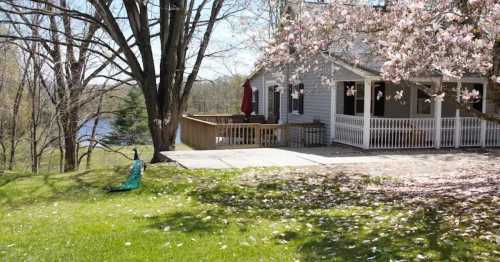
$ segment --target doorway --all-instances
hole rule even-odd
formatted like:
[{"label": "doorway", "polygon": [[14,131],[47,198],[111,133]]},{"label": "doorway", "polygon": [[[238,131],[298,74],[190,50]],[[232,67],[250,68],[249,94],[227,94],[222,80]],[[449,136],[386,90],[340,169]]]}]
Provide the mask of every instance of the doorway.
[{"label": "doorway", "polygon": [[273,123],[278,123],[280,118],[280,94],[278,85],[268,86],[268,106],[267,110],[268,116],[268,122]]}]

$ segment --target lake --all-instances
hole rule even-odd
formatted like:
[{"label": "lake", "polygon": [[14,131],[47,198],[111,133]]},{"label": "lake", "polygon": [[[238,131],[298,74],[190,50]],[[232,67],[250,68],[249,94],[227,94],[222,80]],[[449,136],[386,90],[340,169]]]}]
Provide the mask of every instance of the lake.
[{"label": "lake", "polygon": [[[104,137],[108,135],[113,131],[112,124],[111,125],[112,120],[108,118],[101,118],[98,125],[96,130],[98,139],[102,139]],[[92,119],[91,121],[89,121],[79,130],[78,137],[86,136],[90,136],[91,135],[94,122]],[[176,144],[180,144],[181,143],[180,136],[180,132],[181,128],[180,125],[179,125],[176,137]],[[89,142],[85,142],[80,144],[83,146],[87,146]]]}]

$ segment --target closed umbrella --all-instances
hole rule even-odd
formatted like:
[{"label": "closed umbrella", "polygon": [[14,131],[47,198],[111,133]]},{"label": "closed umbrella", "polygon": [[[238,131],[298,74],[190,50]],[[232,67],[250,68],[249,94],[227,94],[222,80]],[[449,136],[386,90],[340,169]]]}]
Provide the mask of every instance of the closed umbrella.
[{"label": "closed umbrella", "polygon": [[246,80],[243,86],[244,87],[244,91],[241,106],[241,112],[243,112],[247,117],[251,114],[253,110],[252,101],[252,89],[249,80]]}]

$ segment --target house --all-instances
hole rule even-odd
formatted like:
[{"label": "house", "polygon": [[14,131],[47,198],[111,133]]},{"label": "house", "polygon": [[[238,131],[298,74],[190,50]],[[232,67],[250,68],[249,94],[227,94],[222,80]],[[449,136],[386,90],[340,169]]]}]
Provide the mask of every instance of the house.
[{"label": "house", "polygon": [[[276,71],[259,68],[249,76],[254,93],[254,115],[264,115],[267,121],[279,124],[322,122],[326,127],[326,138],[328,143],[341,143],[365,149],[434,148],[485,147],[500,147],[500,125],[473,117],[457,108],[455,101],[460,98],[460,90],[479,90],[482,100],[472,105],[483,113],[499,113],[488,96],[487,78],[471,75],[458,80],[442,83],[439,76],[426,76],[410,79],[416,83],[439,89],[443,85],[457,89],[457,95],[448,94],[443,101],[431,98],[416,86],[409,86],[383,81],[379,72],[380,64],[377,58],[366,55],[359,64],[355,65],[340,57],[330,53],[321,57],[321,72],[315,71],[305,73],[299,82],[291,83],[288,76],[278,77]],[[403,91],[403,100],[384,99],[386,94],[392,94]],[[334,81],[333,85],[323,85],[321,79],[322,74],[328,74],[328,78]],[[356,90],[354,95],[347,95],[349,90]]]}]

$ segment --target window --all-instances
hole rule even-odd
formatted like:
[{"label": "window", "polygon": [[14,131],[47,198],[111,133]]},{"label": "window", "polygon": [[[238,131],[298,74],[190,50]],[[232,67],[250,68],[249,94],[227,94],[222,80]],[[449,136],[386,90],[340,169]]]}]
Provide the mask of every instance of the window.
[{"label": "window", "polygon": [[292,113],[299,114],[303,114],[304,112],[304,86],[301,82],[301,84],[291,85],[289,87],[289,112]]},{"label": "window", "polygon": [[364,84],[358,83],[356,83],[355,90],[357,90],[355,93],[355,114],[364,114],[364,90],[365,92]]},{"label": "window", "polygon": [[474,84],[473,86],[473,90],[477,90],[478,91],[480,95],[479,94],[479,99],[473,103],[473,108],[481,112],[482,112],[483,102],[483,97],[482,99],[483,93],[483,85],[481,84]]},{"label": "window", "polygon": [[430,115],[431,113],[431,103],[430,96],[422,90],[418,90],[417,97],[417,114],[420,115]]},{"label": "window", "polygon": [[257,89],[258,90],[254,90],[252,94],[252,106],[254,116],[259,114],[259,90]]},{"label": "window", "polygon": [[[365,90],[363,82],[345,82],[344,106],[344,114],[349,115],[364,115],[364,100]],[[373,102],[373,95],[372,100]]]}]

